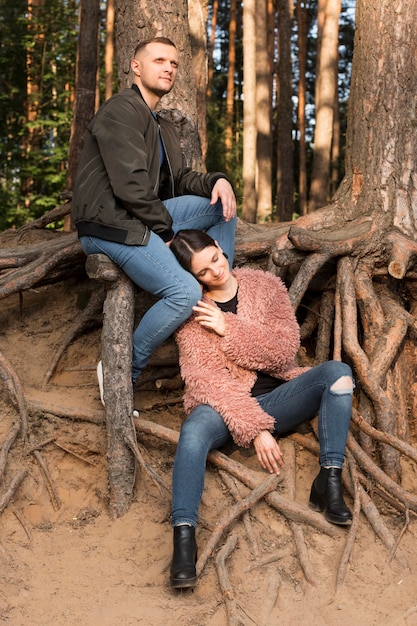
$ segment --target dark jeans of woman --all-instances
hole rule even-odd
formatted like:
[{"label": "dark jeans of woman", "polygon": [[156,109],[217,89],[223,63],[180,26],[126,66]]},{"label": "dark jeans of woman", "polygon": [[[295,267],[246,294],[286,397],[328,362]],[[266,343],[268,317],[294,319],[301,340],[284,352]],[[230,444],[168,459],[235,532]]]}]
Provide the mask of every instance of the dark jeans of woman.
[{"label": "dark jeans of woman", "polygon": [[[281,435],[292,430],[305,421],[318,415],[318,430],[320,446],[320,466],[342,468],[344,462],[345,450],[351,415],[353,387],[352,373],[349,365],[336,361],[329,361],[311,369],[292,380],[281,385],[272,391],[257,397],[258,402],[267,413],[275,418],[275,426],[274,435]],[[231,435],[220,414],[207,405],[199,405],[191,413],[182,426],[174,463],[172,486],[172,526],[185,523],[197,526],[198,510],[203,492],[207,454],[210,450],[218,448],[231,441]]]}]

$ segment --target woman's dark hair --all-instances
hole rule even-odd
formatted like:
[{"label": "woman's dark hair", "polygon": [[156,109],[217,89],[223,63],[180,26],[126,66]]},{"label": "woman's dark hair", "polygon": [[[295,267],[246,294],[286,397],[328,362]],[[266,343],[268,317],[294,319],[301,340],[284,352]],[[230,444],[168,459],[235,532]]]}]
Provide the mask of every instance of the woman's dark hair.
[{"label": "woman's dark hair", "polygon": [[175,235],[170,244],[170,250],[172,251],[183,268],[190,272],[191,272],[191,264],[193,255],[208,247],[217,245],[214,239],[205,232],[201,230],[193,229],[181,230]]}]

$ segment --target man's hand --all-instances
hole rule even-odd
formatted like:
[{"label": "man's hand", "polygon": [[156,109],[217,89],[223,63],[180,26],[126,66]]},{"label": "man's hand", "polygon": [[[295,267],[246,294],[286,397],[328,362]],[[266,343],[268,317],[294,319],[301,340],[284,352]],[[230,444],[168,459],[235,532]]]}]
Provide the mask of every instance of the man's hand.
[{"label": "man's hand", "polygon": [[219,199],[221,201],[223,209],[223,214],[225,221],[228,221],[236,215],[236,198],[231,184],[225,178],[219,178],[215,184],[212,190],[210,205],[214,205]]},{"label": "man's hand", "polygon": [[257,455],[259,461],[262,467],[271,473],[280,474],[280,468],[284,466],[284,463],[281,451],[275,439],[268,430],[263,430],[254,438],[253,442]]}]

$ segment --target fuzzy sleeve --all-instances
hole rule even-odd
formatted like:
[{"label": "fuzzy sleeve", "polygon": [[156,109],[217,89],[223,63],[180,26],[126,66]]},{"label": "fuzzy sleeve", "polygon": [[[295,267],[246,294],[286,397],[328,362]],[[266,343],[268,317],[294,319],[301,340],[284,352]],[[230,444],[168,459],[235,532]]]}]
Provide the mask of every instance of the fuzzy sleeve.
[{"label": "fuzzy sleeve", "polygon": [[181,373],[186,385],[184,396],[184,408],[188,413],[199,404],[208,404],[221,415],[230,431],[235,443],[243,447],[247,447],[261,430],[273,431],[275,419],[263,411],[256,399],[251,396],[250,392],[256,377],[255,373],[247,371],[231,371],[218,348],[217,336],[191,319],[176,333],[176,340],[178,345]]},{"label": "fuzzy sleeve", "polygon": [[295,317],[286,287],[280,279],[271,274],[254,270],[246,271],[242,276],[239,283],[239,302],[237,315],[226,314],[226,334],[221,341],[221,348],[230,360],[240,366],[248,369],[266,371],[277,376],[285,378],[284,373],[295,366],[295,360],[300,344],[299,326]]}]

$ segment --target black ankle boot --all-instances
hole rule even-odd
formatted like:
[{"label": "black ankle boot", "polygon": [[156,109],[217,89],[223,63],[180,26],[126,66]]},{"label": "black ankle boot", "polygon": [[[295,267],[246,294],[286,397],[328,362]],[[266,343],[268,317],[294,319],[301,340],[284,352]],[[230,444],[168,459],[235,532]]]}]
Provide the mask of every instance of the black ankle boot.
[{"label": "black ankle boot", "polygon": [[343,498],[341,479],[342,470],[338,468],[326,468],[322,467],[319,474],[314,481],[312,485],[309,504],[310,508],[316,511],[323,512],[326,519],[333,524],[348,525],[352,523],[352,513],[346,505]]},{"label": "black ankle boot", "polygon": [[197,558],[197,547],[195,537],[195,527],[187,525],[174,526],[174,550],[171,568],[171,586],[175,588],[191,588],[195,586],[197,581],[196,568],[195,566]]}]

